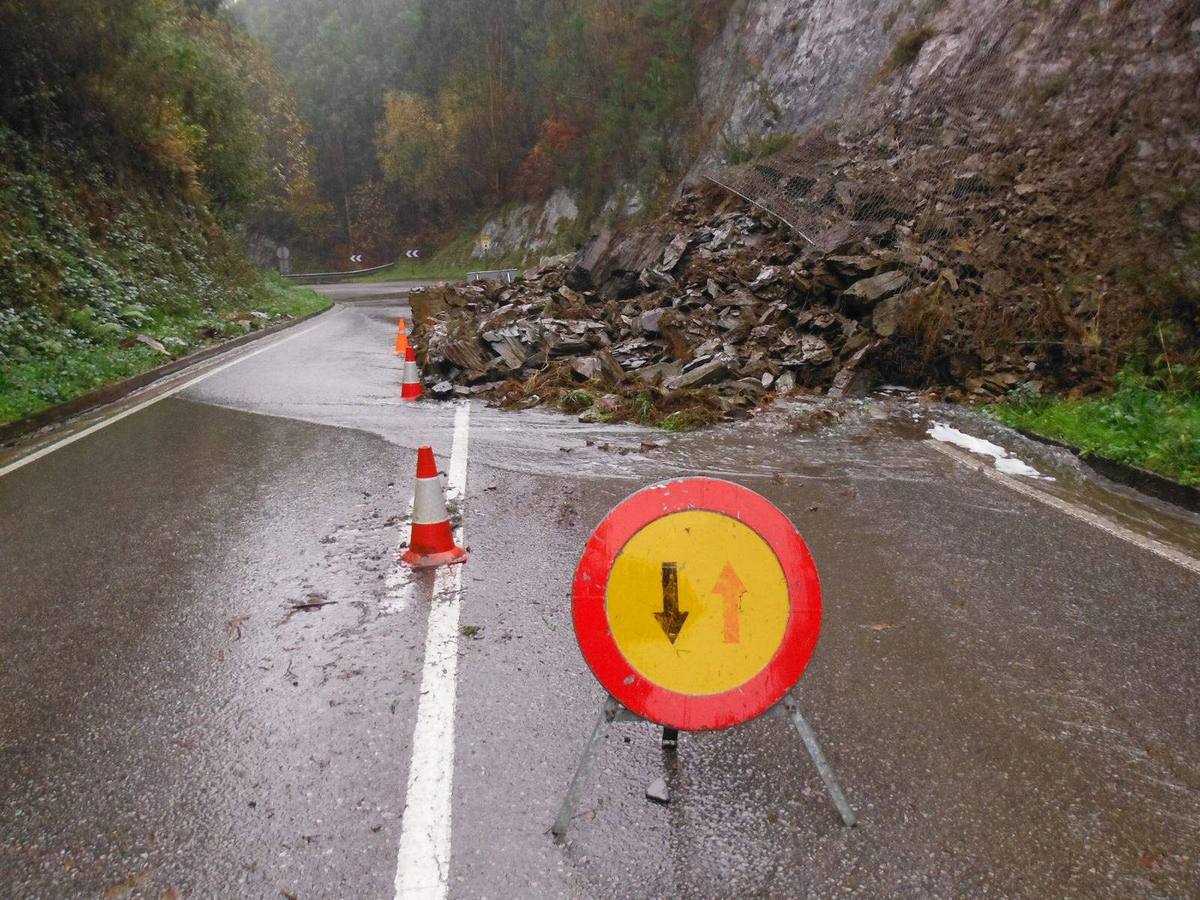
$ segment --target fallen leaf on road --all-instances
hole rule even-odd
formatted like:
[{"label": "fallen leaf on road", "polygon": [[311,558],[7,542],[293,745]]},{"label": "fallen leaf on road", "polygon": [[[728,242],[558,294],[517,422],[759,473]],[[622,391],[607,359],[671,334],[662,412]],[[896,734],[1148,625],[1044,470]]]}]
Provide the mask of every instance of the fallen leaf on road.
[{"label": "fallen leaf on road", "polygon": [[1143,868],[1152,870],[1157,869],[1166,858],[1164,853],[1147,849],[1142,851],[1138,859],[1138,865]]},{"label": "fallen leaf on road", "polygon": [[227,625],[230,636],[235,640],[242,640],[242,626],[250,620],[250,614],[241,614],[230,619]]},{"label": "fallen leaf on road", "polygon": [[104,900],[120,900],[131,895],[135,891],[142,887],[149,879],[151,870],[147,869],[140,873],[131,875],[127,878],[106,888],[103,895]]},{"label": "fallen leaf on road", "polygon": [[291,608],[294,611],[310,611],[315,610],[332,605],[337,605],[338,601],[321,600],[319,601],[312,601],[301,603],[293,604]]}]

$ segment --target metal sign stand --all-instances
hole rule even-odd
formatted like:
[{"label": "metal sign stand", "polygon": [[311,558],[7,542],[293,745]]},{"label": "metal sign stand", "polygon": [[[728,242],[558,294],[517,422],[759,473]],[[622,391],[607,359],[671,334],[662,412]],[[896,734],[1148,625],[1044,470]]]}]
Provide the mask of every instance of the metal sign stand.
[{"label": "metal sign stand", "polygon": [[[551,830],[556,840],[563,840],[573,819],[610,726],[615,723],[642,722],[656,724],[622,706],[618,700],[609,695],[605,702],[594,730],[584,750],[576,772]],[[820,748],[813,730],[801,713],[794,695],[790,692],[763,715],[792,721],[846,827],[855,827],[857,819]],[[678,729],[663,727],[662,745],[665,750],[674,750],[678,744]]]}]

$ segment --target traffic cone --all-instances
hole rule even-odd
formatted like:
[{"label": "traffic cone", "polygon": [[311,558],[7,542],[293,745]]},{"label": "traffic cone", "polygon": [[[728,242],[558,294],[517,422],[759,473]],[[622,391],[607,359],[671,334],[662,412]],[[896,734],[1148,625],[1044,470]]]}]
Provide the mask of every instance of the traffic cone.
[{"label": "traffic cone", "polygon": [[455,544],[446,504],[435,461],[432,448],[423,446],[418,453],[410,542],[400,561],[413,568],[429,568],[465,562],[468,552]]},{"label": "traffic cone", "polygon": [[422,388],[414,350],[410,344],[406,351],[404,370],[404,378],[401,396],[402,400],[415,400],[420,398],[422,394]]},{"label": "traffic cone", "polygon": [[399,321],[395,349],[398,354],[406,354],[409,348],[406,322],[401,318]]}]

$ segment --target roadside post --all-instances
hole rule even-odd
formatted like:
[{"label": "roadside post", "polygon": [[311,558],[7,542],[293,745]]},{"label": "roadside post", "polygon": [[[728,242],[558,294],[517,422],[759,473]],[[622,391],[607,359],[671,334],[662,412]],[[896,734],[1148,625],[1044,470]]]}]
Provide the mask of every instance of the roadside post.
[{"label": "roadside post", "polygon": [[290,251],[288,247],[284,246],[279,246],[276,251],[279,269],[279,273],[284,276],[291,274]]},{"label": "roadside post", "polygon": [[611,724],[642,721],[663,727],[662,747],[670,752],[677,744],[679,732],[717,731],[736,727],[765,715],[786,719],[796,729],[846,827],[858,822],[793,693],[815,649],[820,630],[822,609],[818,573],[803,539],[780,509],[753,491],[726,481],[692,477],[642,489],[621,503],[602,521],[588,541],[575,574],[573,593],[574,628],[583,656],[608,695],[551,831],[558,841],[565,837]]}]

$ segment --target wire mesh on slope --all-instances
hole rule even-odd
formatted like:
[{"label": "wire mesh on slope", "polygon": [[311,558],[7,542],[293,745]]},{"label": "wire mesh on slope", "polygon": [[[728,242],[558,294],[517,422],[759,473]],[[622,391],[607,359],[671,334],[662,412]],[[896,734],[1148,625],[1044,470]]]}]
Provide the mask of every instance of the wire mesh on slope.
[{"label": "wire mesh on slope", "polygon": [[[915,229],[927,241],[1001,226],[1009,209],[997,196],[1014,190],[1033,204],[1039,189],[1019,179],[1026,170],[1039,171],[1043,189],[1070,188],[1079,203],[1102,187],[1110,166],[1108,140],[1139,120],[1152,124],[1160,111],[1137,107],[1152,91],[1137,96],[1166,64],[1162,33],[1172,27],[1186,30],[1186,23],[1171,20],[1172,4],[1066,4],[1056,12],[1047,12],[1042,4],[1011,2],[991,5],[986,17],[975,3],[946,8],[931,24],[901,38],[891,56],[880,60],[877,73],[857,91],[858,101],[839,111],[838,119],[811,128],[785,151],[752,164],[710,173],[709,179],[763,207],[790,225],[806,242],[827,251],[852,241],[891,241]],[[969,26],[937,33],[936,23],[952,23],[974,15]],[[1055,171],[1066,172],[1070,185],[1053,184]]]}]

